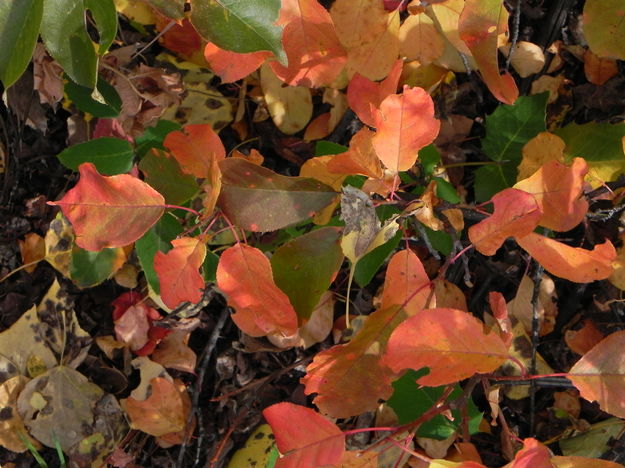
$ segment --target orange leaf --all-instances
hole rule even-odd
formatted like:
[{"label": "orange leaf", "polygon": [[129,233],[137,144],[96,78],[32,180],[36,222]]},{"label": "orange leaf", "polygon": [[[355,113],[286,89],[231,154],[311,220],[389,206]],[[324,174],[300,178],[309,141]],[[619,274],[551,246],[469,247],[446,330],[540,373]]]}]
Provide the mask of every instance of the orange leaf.
[{"label": "orange leaf", "polygon": [[387,268],[381,304],[382,309],[395,305],[402,306],[410,317],[420,311],[427,306],[429,307],[428,300],[432,291],[432,285],[420,259],[410,250],[402,250],[393,255],[389,263]]},{"label": "orange leaf", "polygon": [[454,383],[478,373],[492,372],[508,359],[507,347],[496,333],[484,334],[482,323],[470,314],[454,309],[437,308],[423,310],[398,326],[391,336],[382,363],[387,365],[396,372],[409,368],[417,370],[427,366],[431,372],[417,380],[418,384],[426,386],[436,386]]},{"label": "orange leaf", "polygon": [[129,416],[131,427],[157,437],[167,434],[184,430],[191,407],[190,399],[183,384],[170,381],[161,377],[157,377],[150,380],[151,393],[146,400],[138,400],[132,397],[120,401],[122,406]]},{"label": "orange leaf", "polygon": [[193,373],[195,372],[197,357],[193,350],[187,344],[189,337],[189,333],[181,330],[174,330],[161,341],[156,349],[151,355],[151,359],[164,367],[179,370],[184,372]]},{"label": "orange leaf", "polygon": [[521,236],[531,233],[537,225],[542,213],[534,196],[521,190],[510,188],[497,193],[492,199],[494,207],[493,215],[470,227],[468,231],[469,238],[479,252],[489,256],[494,255],[508,237],[515,236]]},{"label": "orange leaf", "polygon": [[432,142],[437,135],[441,124],[434,116],[434,107],[432,99],[426,91],[421,88],[411,88],[404,86],[403,93],[399,95],[390,95],[383,100],[375,116],[377,132],[373,138],[373,145],[379,158],[388,169],[396,172],[408,170],[413,166],[417,159],[419,150]]},{"label": "orange leaf", "polygon": [[214,159],[218,161],[225,159],[225,150],[219,137],[209,124],[195,124],[185,126],[183,131],[174,131],[168,134],[163,142],[164,146],[170,150],[180,165],[183,172],[194,175],[199,178],[208,178],[211,174]]},{"label": "orange leaf", "polygon": [[512,76],[507,72],[500,76],[498,61],[498,35],[507,32],[508,14],[501,0],[467,0],[460,16],[458,28],[460,37],[466,44],[470,50],[479,67],[483,80],[493,95],[500,101],[512,105],[518,97],[519,92]]},{"label": "orange leaf", "polygon": [[127,174],[116,175],[108,177],[100,175],[92,163],[84,163],[79,166],[80,178],[78,184],[60,200],[47,204],[60,206],[66,218],[72,223],[76,236],[76,244],[86,250],[92,251],[125,246],[141,238],[146,231],[159,220],[164,211],[164,198],[150,186],[137,178]]},{"label": "orange leaf", "polygon": [[165,48],[169,50],[180,54],[181,56],[194,62],[201,58],[202,40],[189,20],[185,18],[182,22],[170,26],[171,20],[161,15],[156,15],[157,20],[156,25],[157,30],[163,32],[160,41]]},{"label": "orange leaf", "polygon": [[271,266],[269,261],[261,251],[247,245],[239,243],[227,249],[222,253],[216,272],[217,284],[227,297],[229,305],[233,307],[236,312],[231,318],[242,331],[251,336],[262,336],[279,333],[288,336],[294,334],[297,329],[297,315],[286,294],[277,287],[273,279]]},{"label": "orange leaf", "polygon": [[565,333],[564,339],[568,347],[574,352],[581,355],[585,354],[587,352],[604,338],[604,334],[598,329],[592,320],[588,319],[585,320],[582,328],[578,330],[567,330]]},{"label": "orange leaf", "polygon": [[511,463],[510,468],[552,468],[551,460],[551,453],[547,447],[536,440],[532,438],[528,438],[523,441],[524,448],[516,453],[513,462]]},{"label": "orange leaf", "polygon": [[568,377],[579,391],[581,396],[590,401],[594,400],[598,402],[602,410],[621,418],[625,418],[625,355],[622,351],[625,344],[625,331],[619,331],[610,335],[601,341],[582,357],[569,371]]},{"label": "orange leaf", "polygon": [[213,72],[218,75],[223,83],[230,83],[241,79],[247,76],[259,68],[266,59],[272,56],[272,53],[267,51],[260,51],[249,53],[238,53],[222,49],[210,42],[204,47],[204,57],[209,64]]},{"label": "orange leaf", "polygon": [[584,60],[584,72],[589,82],[600,86],[614,76],[618,74],[618,66],[616,60],[608,58],[604,58],[596,56],[589,48],[584,54],[583,58]]},{"label": "orange leaf", "polygon": [[403,60],[397,59],[388,75],[383,81],[379,83],[372,81],[356,72],[349,83],[347,90],[347,98],[350,108],[354,111],[361,121],[367,125],[374,127],[376,123],[374,113],[384,99],[388,96],[396,93],[403,66]]},{"label": "orange leaf", "polygon": [[528,178],[516,183],[514,187],[529,193],[533,194],[542,211],[542,215],[539,224],[550,229],[561,232],[568,231],[580,223],[588,210],[588,202],[582,197],[584,178],[588,171],[588,166],[583,158],[574,158],[571,168],[555,160],[545,163],[538,171]]},{"label": "orange leaf", "polygon": [[276,468],[314,468],[336,464],[341,458],[345,450],[345,437],[340,429],[333,423],[312,409],[290,403],[285,402],[271,405],[263,411],[263,415],[271,427],[274,434],[278,450],[284,455],[276,461]]},{"label": "orange leaf", "polygon": [[282,40],[283,46],[288,59],[288,68],[275,61],[271,62],[271,66],[275,74],[287,84],[311,87],[319,87],[331,85],[343,69],[347,59],[345,51],[338,40],[332,20],[327,10],[315,0],[282,0],[282,6],[279,19],[277,23],[284,26]]},{"label": "orange leaf", "polygon": [[[27,233],[23,241],[19,240],[19,245],[20,251],[24,264],[34,263],[44,259],[46,256],[46,247],[44,238],[35,233]],[[25,268],[27,272],[32,273],[36,267],[36,263]]]},{"label": "orange leaf", "polygon": [[381,178],[383,175],[383,170],[380,161],[376,155],[372,142],[375,133],[363,126],[351,139],[348,151],[333,156],[327,166],[328,171],[338,174],[347,174],[351,175],[356,174],[364,175],[373,178]]},{"label": "orange leaf", "polygon": [[329,128],[329,124],[331,115],[328,111],[319,115],[312,120],[308,125],[304,134],[303,140],[309,141],[321,139],[326,136],[330,133]]},{"label": "orange leaf", "polygon": [[490,291],[489,294],[489,304],[493,315],[499,327],[499,335],[507,347],[510,347],[513,339],[512,323],[509,317],[507,305],[504,297],[500,292]]},{"label": "orange leaf", "polygon": [[613,271],[612,263],[616,258],[616,252],[611,242],[607,240],[602,244],[596,245],[593,250],[571,247],[555,240],[536,234],[532,233],[527,236],[516,238],[517,243],[525,250],[549,272],[557,276],[573,282],[584,283],[605,279],[611,275]]},{"label": "orange leaf", "polygon": [[158,251],[154,258],[154,267],[160,282],[161,298],[167,307],[174,309],[183,302],[198,303],[201,299],[204,286],[204,279],[198,271],[202,264],[206,255],[206,245],[197,238],[183,237],[171,241],[174,247],[166,253]]},{"label": "orange leaf", "polygon": [[313,401],[324,414],[339,418],[349,417],[373,410],[377,407],[379,399],[387,399],[394,392],[391,383],[396,374],[380,362],[389,337],[394,328],[407,317],[405,310],[396,306],[371,313],[360,331],[350,342],[319,352],[307,368],[307,374],[301,381],[305,386],[305,394],[318,393]]}]

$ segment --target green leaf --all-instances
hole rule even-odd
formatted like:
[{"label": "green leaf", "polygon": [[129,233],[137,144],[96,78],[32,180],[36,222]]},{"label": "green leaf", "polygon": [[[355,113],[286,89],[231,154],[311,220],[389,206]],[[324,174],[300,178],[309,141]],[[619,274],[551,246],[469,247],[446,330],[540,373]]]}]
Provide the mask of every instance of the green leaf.
[{"label": "green leaf", "polygon": [[119,116],[122,105],[121,99],[115,88],[102,78],[98,76],[97,87],[105,102],[103,103],[92,98],[92,89],[79,85],[70,80],[68,80],[64,88],[68,98],[73,102],[78,109],[95,117],[100,118],[113,118]]},{"label": "green leaf", "polygon": [[120,256],[125,257],[122,248],[105,248],[98,252],[88,251],[81,248],[75,245],[72,251],[70,270],[70,275],[73,282],[80,288],[85,288],[92,287],[101,283],[112,276],[117,269],[116,265]]},{"label": "green leaf", "polygon": [[419,151],[419,160],[423,168],[424,175],[428,176],[433,174],[435,167],[441,162],[441,158],[440,154],[438,150],[434,144],[430,144]]},{"label": "green leaf", "polygon": [[143,157],[151,148],[164,149],[163,142],[165,138],[170,132],[183,129],[177,122],[165,120],[159,120],[155,126],[146,128],[143,134],[135,138],[136,149],[135,150],[139,157]]},{"label": "green leaf", "polygon": [[587,161],[617,161],[622,162],[624,158],[622,140],[625,135],[625,126],[621,123],[617,124],[597,123],[588,123],[580,125],[574,123],[553,131],[566,143],[565,152],[566,156],[570,159],[574,157],[582,157]]},{"label": "green leaf", "polygon": [[154,267],[154,257],[158,251],[166,253],[172,248],[171,242],[176,236],[182,232],[182,227],[178,221],[172,216],[165,215],[161,217],[159,221],[140,239],[136,241],[135,246],[140,265],[145,275],[147,282],[155,293],[160,294],[160,283]]},{"label": "green leaf", "polygon": [[102,137],[72,146],[64,150],[57,156],[63,165],[73,170],[78,170],[78,166],[85,162],[90,162],[95,165],[99,173],[106,175],[111,175],[127,173],[132,167],[134,153],[131,145],[128,141],[112,137]]},{"label": "green leaf", "polygon": [[85,9],[90,11],[99,35],[99,40],[98,55],[102,55],[106,53],[113,42],[117,33],[117,11],[113,0],[84,0],[84,5]]},{"label": "green leaf", "polygon": [[316,142],[315,149],[315,156],[334,155],[342,153],[347,151],[348,147],[329,141],[322,140]]},{"label": "green leaf", "polygon": [[206,282],[216,282],[216,272],[220,256],[209,250],[207,250],[206,256],[203,265],[203,277]]},{"label": "green leaf", "polygon": [[453,204],[460,203],[461,200],[452,184],[445,180],[439,177],[434,177],[433,179],[436,183],[436,193],[437,197],[441,198],[446,201]]},{"label": "green leaf", "polygon": [[[421,387],[416,384],[416,380],[427,373],[426,368],[418,371],[410,370],[400,378],[393,383],[394,392],[387,402],[397,415],[400,424],[406,424],[415,420],[432,408],[441,396],[446,387]],[[459,429],[463,417],[460,410],[452,410],[453,421],[440,414],[421,424],[417,431],[417,436],[441,440],[448,438]],[[479,426],[482,416],[472,400],[468,400],[469,433],[473,434],[479,431]],[[454,400],[462,395],[462,390],[457,383],[446,401]]]},{"label": "green leaf", "polygon": [[145,181],[165,197],[167,204],[181,205],[192,198],[199,190],[195,177],[187,174],[183,174],[178,163],[175,158],[169,156],[163,151],[156,150],[146,154],[141,160],[138,167],[146,176]]},{"label": "green leaf", "polygon": [[271,259],[271,263],[275,284],[288,296],[300,319],[308,320],[324,292],[328,289],[343,261],[343,255],[340,244],[341,234],[342,229],[333,227],[325,227],[310,232],[287,242],[277,249]]},{"label": "green leaf", "polygon": [[240,53],[248,53],[263,50],[271,51],[281,63],[286,64],[287,59],[281,43],[282,35],[282,29],[275,25],[279,12],[281,4],[280,0],[191,0],[191,22],[201,36],[214,43],[220,48]]},{"label": "green leaf", "polygon": [[400,229],[390,240],[373,250],[360,259],[356,265],[354,276],[355,280],[359,286],[364,287],[369,284],[386,259],[395,249],[398,245],[402,237],[403,232]]},{"label": "green leaf", "polygon": [[423,224],[423,228],[427,236],[428,240],[433,248],[442,254],[446,256],[450,254],[452,250],[453,246],[453,240],[451,236],[447,233],[443,231],[435,231],[427,226]]},{"label": "green leaf", "polygon": [[38,37],[40,25],[43,13],[43,0],[1,0],[0,5],[0,45],[0,77],[5,89],[14,84],[24,71],[30,61]]},{"label": "green leaf", "polygon": [[289,177],[280,175],[268,169],[249,162],[241,158],[227,158],[219,163],[222,174],[222,187],[218,204],[232,223],[244,229],[256,232],[274,231],[300,222],[310,218],[334,201],[337,194],[332,188],[314,179],[301,177]]},{"label": "green leaf", "polygon": [[476,171],[475,192],[477,201],[484,201],[489,199],[496,193],[505,188],[510,187],[516,182],[517,167],[522,159],[522,149],[525,144],[538,133],[546,129],[545,120],[545,111],[548,93],[543,93],[537,95],[518,98],[514,105],[501,105],[490,115],[486,117],[486,135],[482,142],[483,152],[492,160],[501,163],[497,165],[486,165]]},{"label": "green leaf", "polygon": [[585,2],[583,13],[584,35],[592,52],[601,57],[610,58],[620,60],[625,60],[625,9],[622,0],[594,0]]},{"label": "green leaf", "polygon": [[148,0],[148,4],[149,3],[162,14],[170,18],[176,20],[181,20],[184,16],[184,6],[187,0]]}]

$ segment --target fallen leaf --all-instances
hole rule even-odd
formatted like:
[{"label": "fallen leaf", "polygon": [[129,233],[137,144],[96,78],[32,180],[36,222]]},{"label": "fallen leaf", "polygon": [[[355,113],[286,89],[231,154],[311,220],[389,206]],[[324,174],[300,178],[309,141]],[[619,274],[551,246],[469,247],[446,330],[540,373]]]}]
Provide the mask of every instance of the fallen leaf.
[{"label": "fallen leaf", "polygon": [[[538,318],[539,332],[539,336],[544,336],[552,332],[554,329],[558,311],[557,306],[557,297],[554,280],[544,273],[540,280],[539,292],[536,304]],[[528,275],[523,275],[515,296],[507,305],[510,315],[518,320],[522,325],[527,334],[532,334],[532,325],[534,313],[534,305],[532,299],[534,292],[534,283]]]},{"label": "fallen leaf", "polygon": [[150,324],[148,318],[147,307],[143,304],[138,304],[127,308],[121,317],[116,320],[114,324],[115,334],[117,340],[127,344],[131,350],[136,351],[144,347],[148,341],[148,331]]},{"label": "fallen leaf", "polygon": [[162,196],[151,187],[137,178],[130,175],[124,174],[107,177],[99,175],[92,163],[84,163],[79,166],[80,178],[78,184],[60,200],[47,204],[60,206],[66,218],[72,223],[76,236],[76,244],[88,251],[98,251],[104,248],[122,247],[139,239],[163,215],[165,202]]},{"label": "fallen leaf", "polygon": [[24,241],[19,240],[19,245],[20,251],[24,264],[33,264],[24,269],[31,274],[36,268],[36,263],[42,260],[46,257],[46,247],[44,238],[35,233],[29,233],[25,235]]},{"label": "fallen leaf", "polygon": [[552,468],[553,466],[551,462],[551,452],[547,447],[533,438],[527,438],[523,440],[523,449],[517,452],[513,461],[510,465],[510,468]]},{"label": "fallen leaf", "polygon": [[36,448],[41,448],[39,442],[31,437],[25,427],[22,419],[18,411],[17,404],[18,397],[29,380],[26,376],[18,375],[6,380],[0,384],[0,408],[2,408],[3,417],[0,421],[0,445],[11,452],[22,453],[28,449],[20,437],[21,434],[31,444]]},{"label": "fallen leaf", "polygon": [[47,232],[44,239],[46,252],[46,261],[56,269],[60,273],[67,278],[70,278],[70,266],[72,258],[72,248],[74,244],[74,233],[71,225],[68,220],[64,217],[62,213],[58,213],[55,218],[51,221]]}]

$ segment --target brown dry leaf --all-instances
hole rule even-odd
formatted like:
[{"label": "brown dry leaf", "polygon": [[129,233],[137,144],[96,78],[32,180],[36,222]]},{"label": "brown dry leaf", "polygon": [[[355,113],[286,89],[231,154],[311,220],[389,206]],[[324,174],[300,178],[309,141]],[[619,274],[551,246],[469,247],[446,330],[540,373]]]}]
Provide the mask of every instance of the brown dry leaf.
[{"label": "brown dry leaf", "polygon": [[[555,283],[549,276],[543,275],[540,282],[538,302],[539,331],[539,335],[543,336],[553,331],[557,315],[557,294],[555,290]],[[532,334],[532,326],[533,308],[531,300],[533,294],[534,284],[528,275],[524,275],[522,279],[514,299],[507,303],[510,316],[515,317],[521,323],[528,334]]]},{"label": "brown dry leaf", "polygon": [[404,21],[399,30],[400,54],[408,60],[418,60],[421,64],[426,65],[431,63],[442,55],[445,47],[445,40],[437,29],[432,19],[424,13],[411,15]]},{"label": "brown dry leaf", "polygon": [[237,157],[242,158],[259,166],[263,166],[264,158],[259,151],[255,149],[251,149],[248,155],[246,155],[237,150],[233,150],[229,157]]},{"label": "brown dry leaf", "polygon": [[63,97],[64,93],[63,68],[47,54],[44,44],[40,42],[36,44],[33,54],[33,63],[34,89],[38,91],[41,104],[48,104],[56,109],[57,104]]},{"label": "brown dry leaf", "polygon": [[95,342],[102,351],[109,359],[113,359],[115,350],[123,349],[127,346],[125,343],[118,341],[111,335],[107,335],[105,336],[99,336],[95,338]]},{"label": "brown dry leaf", "polygon": [[584,320],[583,327],[578,330],[567,330],[565,333],[564,339],[568,347],[574,352],[583,356],[606,336],[599,330],[591,319],[586,320]]},{"label": "brown dry leaf", "polygon": [[558,136],[549,132],[541,132],[525,144],[522,150],[522,160],[518,167],[517,181],[523,180],[531,176],[537,171],[546,163],[554,160],[564,164],[564,150],[566,145],[564,141]]},{"label": "brown dry leaf", "polygon": [[540,94],[548,90],[549,94],[547,103],[552,103],[556,101],[560,95],[560,90],[563,85],[567,81],[565,75],[558,75],[554,77],[548,75],[544,75],[532,82],[531,90],[530,94],[533,95]]},{"label": "brown dry leaf", "polygon": [[59,212],[56,217],[50,224],[45,236],[45,247],[46,251],[45,260],[49,263],[60,273],[67,278],[71,278],[70,271],[70,267],[72,255],[72,249],[75,237],[72,226],[66,218]]},{"label": "brown dry leaf", "polygon": [[264,64],[260,70],[260,81],[265,101],[273,121],[282,132],[289,135],[296,133],[306,127],[312,116],[313,107],[312,103],[311,90],[308,88],[300,86],[284,86],[284,84],[275,74],[268,64]]},{"label": "brown dry leaf", "polygon": [[447,209],[440,211],[447,219],[451,225],[457,232],[461,232],[464,228],[464,216],[461,209],[451,208],[452,209]]},{"label": "brown dry leaf", "polygon": [[155,378],[163,378],[173,383],[173,379],[162,365],[153,361],[147,357],[141,356],[131,361],[131,365],[140,372],[140,378],[139,385],[132,391],[130,395],[133,399],[141,401],[146,399],[150,394],[150,382]]},{"label": "brown dry leaf", "polygon": [[0,384],[0,406],[3,417],[0,420],[0,445],[13,452],[21,453],[27,450],[19,435],[20,434],[33,444],[37,448],[42,448],[37,440],[30,437],[18,412],[17,407],[17,400],[19,395],[29,380],[27,377],[19,375],[11,378]]},{"label": "brown dry leaf", "polygon": [[438,204],[439,200],[435,195],[436,185],[435,181],[432,180],[419,200],[411,203],[405,210],[406,214],[414,215],[417,220],[434,231],[440,231],[444,229],[444,224],[441,220],[437,218],[434,212],[434,208]]},{"label": "brown dry leaf", "polygon": [[45,250],[46,250],[44,238],[35,233],[27,233],[23,241],[19,239],[19,247],[24,264],[33,264],[26,267],[25,270],[30,273],[34,271],[37,263],[45,258]]},{"label": "brown dry leaf", "polygon": [[584,54],[583,58],[585,75],[589,82],[600,86],[606,83],[611,78],[618,74],[618,66],[616,60],[598,57],[589,48]]},{"label": "brown dry leaf", "polygon": [[194,374],[197,360],[197,357],[195,353],[188,345],[190,331],[185,331],[175,330],[165,337],[159,344],[156,349],[151,355],[151,359],[166,368],[174,369]]},{"label": "brown dry leaf", "polygon": [[[519,41],[512,52],[511,65],[523,79],[541,71],[545,63],[545,57],[542,48],[534,43],[523,41]],[[507,58],[510,54],[511,44],[506,44],[505,46],[498,48]]]}]

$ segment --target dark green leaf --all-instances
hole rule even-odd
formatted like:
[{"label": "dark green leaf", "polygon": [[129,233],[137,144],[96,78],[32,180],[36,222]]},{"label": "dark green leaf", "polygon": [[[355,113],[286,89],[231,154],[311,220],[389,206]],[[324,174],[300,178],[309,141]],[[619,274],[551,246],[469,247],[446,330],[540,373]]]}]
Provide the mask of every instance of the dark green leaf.
[{"label": "dark green leaf", "polygon": [[198,192],[199,188],[195,177],[187,174],[183,174],[177,161],[172,157],[168,157],[166,152],[158,151],[149,152],[142,158],[139,164],[139,168],[146,176],[145,181],[165,197],[167,203],[175,205],[181,205],[193,197]]},{"label": "dark green leaf", "polygon": [[348,147],[329,141],[322,140],[316,142],[315,149],[315,156],[332,155],[339,154],[347,151]]},{"label": "dark green leaf", "polygon": [[135,150],[138,156],[141,157],[146,154],[150,148],[164,149],[163,142],[166,136],[172,131],[181,130],[182,127],[178,123],[166,120],[159,120],[155,126],[147,128],[142,135],[135,138],[136,149]]},{"label": "dark green leaf", "polygon": [[0,5],[0,45],[0,77],[5,89],[14,84],[24,71],[30,61],[38,37],[40,25],[43,13],[43,0],[1,0]]},{"label": "dark green leaf", "polygon": [[213,252],[208,249],[206,255],[203,265],[203,277],[206,282],[216,282],[216,272],[219,260],[219,256]]},{"label": "dark green leaf", "polygon": [[113,118],[118,116],[121,110],[122,104],[121,98],[114,87],[98,76],[97,87],[106,103],[103,103],[95,100],[91,95],[93,90],[77,84],[70,80],[68,80],[65,86],[65,91],[68,97],[75,105],[78,109],[95,117],[100,118]]},{"label": "dark green leaf", "polygon": [[87,251],[75,245],[72,251],[72,256],[70,268],[70,273],[72,280],[78,287],[83,288],[92,287],[102,282],[111,277],[114,272],[114,266],[119,255],[124,253],[120,248],[105,248],[97,252]]},{"label": "dark green leaf", "polygon": [[431,229],[427,226],[423,225],[423,227],[430,243],[433,248],[442,254],[447,256],[451,253],[453,246],[453,240],[451,236],[447,233],[443,231],[435,231]]},{"label": "dark green leaf", "polygon": [[386,259],[398,245],[402,237],[402,232],[400,229],[395,235],[395,236],[385,243],[371,251],[358,261],[355,268],[354,279],[359,286],[364,287],[369,284]]},{"label": "dark green leaf", "polygon": [[434,144],[430,144],[419,151],[419,160],[423,168],[424,174],[427,176],[432,175],[437,164],[439,164],[441,160],[440,154],[438,150]]},{"label": "dark green leaf", "polygon": [[117,33],[117,14],[115,5],[113,0],[84,0],[84,8],[90,11],[99,35],[99,40],[98,55],[102,55],[107,52],[114,40]]},{"label": "dark green leaf", "polygon": [[132,168],[134,153],[131,145],[128,141],[111,137],[102,137],[72,146],[64,150],[57,156],[63,165],[74,170],[78,170],[78,166],[85,162],[90,162],[95,165],[99,173],[106,175],[112,175],[126,173]]},{"label": "dark green leaf", "polygon": [[202,37],[214,43],[220,48],[240,53],[248,53],[263,50],[271,51],[281,63],[286,64],[287,59],[281,43],[282,35],[282,29],[275,25],[281,5],[280,0],[191,0],[191,22]]}]

